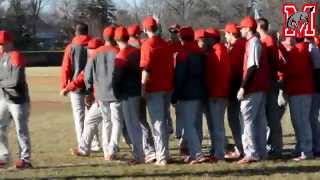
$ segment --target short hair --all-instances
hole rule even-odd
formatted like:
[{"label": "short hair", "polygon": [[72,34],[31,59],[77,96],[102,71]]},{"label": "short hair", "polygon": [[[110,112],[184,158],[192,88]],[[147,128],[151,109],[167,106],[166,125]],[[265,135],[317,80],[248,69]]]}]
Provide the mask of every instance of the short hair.
[{"label": "short hair", "polygon": [[158,25],[153,25],[155,26],[152,26],[146,29],[148,31],[153,32],[151,33],[156,33],[158,29]]},{"label": "short hair", "polygon": [[241,37],[241,33],[229,33],[233,35],[231,36],[234,36],[236,38],[240,38]]},{"label": "short hair", "polygon": [[83,35],[87,35],[89,33],[89,29],[87,24],[80,22],[81,23],[77,23],[75,27],[75,30],[78,34]]},{"label": "short hair", "polygon": [[255,28],[249,28],[250,31],[254,34],[256,34],[257,33],[257,29]]},{"label": "short hair", "polygon": [[116,46],[117,45],[116,40],[112,37],[104,37],[103,40],[104,38],[105,42],[108,42],[114,46]]},{"label": "short hair", "polygon": [[269,23],[267,19],[265,18],[259,18],[257,21],[260,26],[261,29],[265,31],[268,31],[269,29]]},{"label": "short hair", "polygon": [[119,39],[115,39],[116,41],[123,42],[127,43],[129,39],[129,36],[125,36]]}]

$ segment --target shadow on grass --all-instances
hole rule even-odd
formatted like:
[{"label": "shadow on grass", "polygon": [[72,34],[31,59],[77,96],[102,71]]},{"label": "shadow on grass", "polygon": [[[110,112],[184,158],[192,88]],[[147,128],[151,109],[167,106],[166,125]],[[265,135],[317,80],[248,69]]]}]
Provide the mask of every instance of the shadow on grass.
[{"label": "shadow on grass", "polygon": [[[203,170],[199,170],[195,172],[190,171],[168,172],[163,171],[159,172],[153,172],[152,174],[136,173],[121,175],[104,174],[100,175],[86,175],[66,176],[60,177],[62,176],[54,176],[42,177],[42,179],[57,179],[61,178],[66,179],[83,179],[92,178],[94,179],[109,178],[113,179],[118,178],[148,178],[153,179],[151,178],[180,177],[184,177],[188,176],[197,177],[206,176],[213,177],[236,176],[246,177],[262,175],[263,176],[269,176],[275,174],[286,174],[309,173],[316,173],[320,171],[320,166],[297,166],[293,167],[283,166],[277,166],[275,167],[251,168],[231,170],[219,170],[215,171]],[[29,178],[30,180],[34,178]],[[29,179],[25,178],[23,179]]]}]

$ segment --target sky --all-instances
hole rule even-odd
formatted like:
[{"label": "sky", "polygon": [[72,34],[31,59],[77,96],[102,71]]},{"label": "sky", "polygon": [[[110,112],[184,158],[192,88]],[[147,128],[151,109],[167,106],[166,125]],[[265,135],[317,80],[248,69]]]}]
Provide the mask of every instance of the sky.
[{"label": "sky", "polygon": [[[141,0],[113,0],[114,4],[115,2],[116,7],[120,9],[125,9],[129,7],[127,6],[133,6],[135,1],[138,5],[141,3]],[[42,13],[48,13],[53,12],[51,11],[55,9],[52,7],[54,7],[59,3],[63,1],[61,0],[46,0],[46,4],[47,3],[42,11]],[[11,0],[7,0],[0,4],[0,6],[4,7],[5,9],[9,7],[9,1]],[[77,1],[75,0],[68,0],[71,1]]]},{"label": "sky", "polygon": [[[137,2],[137,4],[141,3],[141,0],[114,0],[113,1],[118,8],[126,8],[127,5],[130,4],[128,5],[133,5],[135,1]],[[48,5],[44,7],[46,8],[42,11],[45,12],[49,12],[51,11],[53,6],[57,3],[59,3],[59,1],[61,2],[61,0],[52,0],[47,0]]]}]

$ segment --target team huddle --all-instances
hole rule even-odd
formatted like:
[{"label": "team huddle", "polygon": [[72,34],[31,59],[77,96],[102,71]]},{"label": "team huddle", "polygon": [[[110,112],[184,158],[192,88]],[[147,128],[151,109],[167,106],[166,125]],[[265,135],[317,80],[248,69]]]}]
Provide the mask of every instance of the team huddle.
[{"label": "team huddle", "polygon": [[[243,18],[239,25],[233,22],[227,23],[224,29],[225,42],[222,41],[220,30],[213,28],[193,30],[190,26],[171,25],[169,29],[170,37],[168,41],[161,37],[162,29],[158,20],[150,16],[143,20],[141,30],[139,25],[121,26],[107,26],[103,32],[103,39],[89,37],[88,25],[79,22],[75,28],[75,36],[65,50],[62,65],[60,95],[69,95],[75,124],[77,147],[70,150],[74,156],[90,156],[90,152],[103,150],[105,161],[117,160],[121,134],[131,149],[133,157],[128,163],[132,165],[144,163],[154,163],[162,167],[171,162],[169,147],[169,137],[175,130],[175,135],[179,142],[179,148],[185,163],[194,164],[227,160],[237,160],[237,164],[246,164],[274,158],[281,158],[283,149],[281,120],[288,103],[297,144],[292,154],[294,161],[306,160],[320,155],[320,70],[320,52],[318,39],[304,37],[299,34],[295,37],[272,37],[268,31],[269,25],[268,20],[261,18],[256,20],[249,16]],[[11,35],[5,31],[0,31],[0,167],[7,165],[9,158],[6,131],[11,118],[15,121],[21,158],[15,163],[17,168],[32,168],[30,160],[30,140],[27,123],[30,103],[25,75],[23,58],[19,52],[13,51]],[[203,128],[203,119],[204,115],[207,122],[211,145],[209,154],[202,152]],[[225,131],[225,112],[235,145],[233,150],[226,149],[228,143]],[[170,106],[174,108],[176,118],[174,131],[170,110]],[[147,38],[140,38],[143,30]]]}]

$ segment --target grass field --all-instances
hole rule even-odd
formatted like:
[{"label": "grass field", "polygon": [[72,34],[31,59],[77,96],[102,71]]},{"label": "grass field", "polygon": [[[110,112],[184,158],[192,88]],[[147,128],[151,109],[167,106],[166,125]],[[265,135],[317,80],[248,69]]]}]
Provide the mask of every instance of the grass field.
[{"label": "grass field", "polygon": [[[69,149],[75,146],[75,137],[69,99],[59,96],[59,68],[31,68],[27,70],[29,85],[31,90],[32,108],[30,123],[32,142],[33,161],[34,169],[21,171],[10,168],[4,170],[0,170],[0,179],[36,179],[40,178],[47,179],[94,179],[98,178],[105,179],[114,179],[118,178],[129,179],[137,178],[156,179],[249,179],[286,179],[290,180],[295,179],[301,180],[308,179],[320,179],[320,160],[312,160],[299,163],[293,162],[287,158],[275,161],[267,161],[246,166],[240,166],[234,163],[223,162],[215,164],[187,165],[179,163],[181,159],[178,154],[177,143],[173,136],[170,142],[171,155],[178,162],[164,167],[159,167],[152,165],[148,165],[128,166],[124,161],[120,161],[108,163],[103,161],[103,153],[98,153],[94,154],[90,157],[84,158],[77,158],[70,155]],[[285,150],[293,149],[294,139],[292,128],[287,113],[283,121]],[[13,124],[10,133],[10,152],[17,152],[17,144]],[[127,145],[121,144],[121,159],[126,160],[131,156]],[[206,134],[203,148],[207,151],[209,142]],[[17,155],[13,153],[12,157],[13,161]],[[230,132],[227,127],[228,136],[230,139]]]}]

